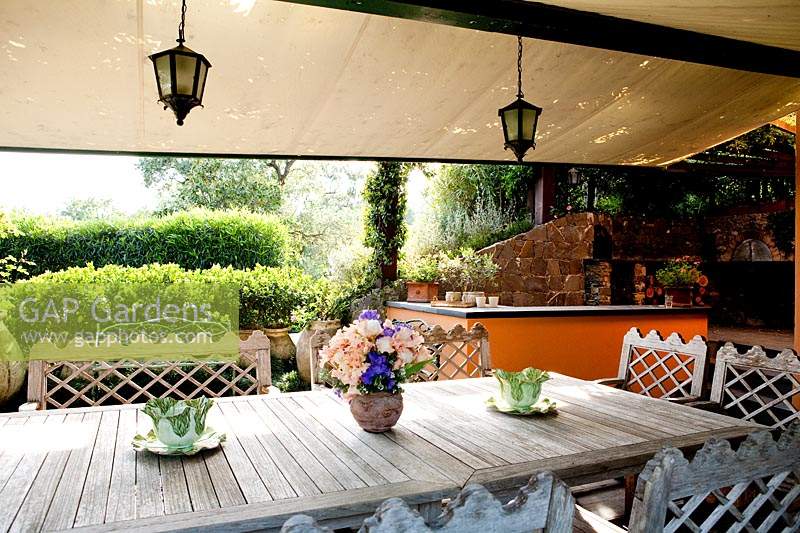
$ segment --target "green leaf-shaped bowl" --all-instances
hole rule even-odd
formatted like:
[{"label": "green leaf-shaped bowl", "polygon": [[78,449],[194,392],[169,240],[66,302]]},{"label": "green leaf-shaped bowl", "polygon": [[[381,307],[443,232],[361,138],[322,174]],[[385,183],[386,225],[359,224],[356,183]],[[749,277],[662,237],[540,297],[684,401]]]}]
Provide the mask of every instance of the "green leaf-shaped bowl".
[{"label": "green leaf-shaped bowl", "polygon": [[508,409],[522,411],[528,410],[538,402],[540,396],[543,383],[550,379],[549,374],[545,371],[530,367],[518,372],[511,372],[500,369],[495,370],[494,375],[499,385],[499,393],[496,398],[496,403]]}]

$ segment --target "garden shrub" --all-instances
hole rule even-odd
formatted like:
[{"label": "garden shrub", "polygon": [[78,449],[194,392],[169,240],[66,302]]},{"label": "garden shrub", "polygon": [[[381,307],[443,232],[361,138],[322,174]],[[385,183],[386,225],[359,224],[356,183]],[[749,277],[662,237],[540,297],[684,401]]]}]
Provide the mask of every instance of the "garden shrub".
[{"label": "garden shrub", "polygon": [[279,266],[286,263],[291,254],[287,229],[277,218],[240,211],[213,211],[197,209],[161,217],[109,220],[97,220],[80,222],[29,216],[17,217],[11,220],[17,231],[4,235],[0,233],[0,257],[11,256],[20,257],[27,251],[26,259],[36,264],[28,268],[33,275],[91,264],[100,267],[113,264],[134,267],[155,263],[174,263],[186,269],[207,269],[216,264],[238,268],[250,268],[256,265]]}]

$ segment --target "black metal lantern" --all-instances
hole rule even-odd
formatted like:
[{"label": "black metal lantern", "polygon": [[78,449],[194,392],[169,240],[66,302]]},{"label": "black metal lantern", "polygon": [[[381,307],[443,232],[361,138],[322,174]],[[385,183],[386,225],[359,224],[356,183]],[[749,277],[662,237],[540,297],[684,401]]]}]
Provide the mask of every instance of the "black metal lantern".
[{"label": "black metal lantern", "polygon": [[505,141],[504,147],[513,151],[520,163],[528,149],[535,148],[535,135],[539,117],[543,109],[523,100],[524,95],[522,91],[522,38],[518,36],[518,88],[517,99],[507,106],[500,109],[498,113],[501,119]]},{"label": "black metal lantern", "polygon": [[574,167],[569,169],[567,173],[568,179],[569,184],[573,186],[577,185],[579,183],[580,177],[579,171],[575,168]]},{"label": "black metal lantern", "polygon": [[195,52],[183,45],[185,41],[184,34],[186,7],[186,0],[183,1],[177,41],[179,46],[159,52],[149,56],[154,65],[155,73],[159,96],[159,101],[164,104],[164,109],[171,108],[177,119],[177,123],[180,127],[191,109],[197,106],[202,106],[202,102],[208,70],[211,65],[204,55]]}]

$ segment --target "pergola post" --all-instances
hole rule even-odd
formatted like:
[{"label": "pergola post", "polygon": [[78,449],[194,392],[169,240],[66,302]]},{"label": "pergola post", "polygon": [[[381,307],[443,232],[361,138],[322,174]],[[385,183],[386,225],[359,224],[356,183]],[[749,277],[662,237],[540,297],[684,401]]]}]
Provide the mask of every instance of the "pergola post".
[{"label": "pergola post", "polygon": [[555,202],[555,168],[551,166],[542,167],[534,185],[533,196],[534,224],[539,225],[552,220],[552,209]]},{"label": "pergola post", "polygon": [[796,351],[800,351],[800,258],[798,258],[798,243],[800,243],[800,121],[800,109],[796,115],[795,134],[795,228],[795,240],[794,263],[795,267],[794,300],[794,347]]}]

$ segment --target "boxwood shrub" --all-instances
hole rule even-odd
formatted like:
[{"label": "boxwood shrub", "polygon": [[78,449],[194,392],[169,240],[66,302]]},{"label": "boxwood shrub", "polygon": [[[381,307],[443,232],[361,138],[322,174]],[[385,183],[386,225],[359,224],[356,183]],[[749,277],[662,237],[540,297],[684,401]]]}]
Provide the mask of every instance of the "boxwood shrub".
[{"label": "boxwood shrub", "polygon": [[288,233],[285,227],[277,218],[240,211],[212,211],[200,209],[159,217],[77,222],[28,216],[16,217],[11,220],[18,231],[5,235],[0,234],[0,257],[11,256],[19,257],[27,249],[26,258],[35,264],[28,268],[31,275],[64,270],[70,267],[81,267],[91,263],[98,267],[113,264],[134,267],[155,263],[174,263],[186,269],[206,269],[215,265],[231,266],[238,269],[251,268],[257,265],[278,266],[285,264],[291,254]]}]

